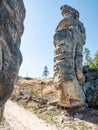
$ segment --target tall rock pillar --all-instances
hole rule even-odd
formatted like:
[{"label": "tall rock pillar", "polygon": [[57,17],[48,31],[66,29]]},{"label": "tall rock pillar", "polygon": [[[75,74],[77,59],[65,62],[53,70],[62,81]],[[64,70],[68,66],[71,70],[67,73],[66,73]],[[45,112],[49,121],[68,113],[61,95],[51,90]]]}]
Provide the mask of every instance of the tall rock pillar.
[{"label": "tall rock pillar", "polygon": [[56,31],[54,37],[54,44],[55,48],[54,55],[54,85],[55,87],[58,91],[58,95],[59,101],[58,103],[60,106],[69,107],[67,108],[76,107],[82,106],[85,102],[85,96],[83,91],[84,83],[84,78],[82,70],[83,69],[82,62],[82,57],[83,46],[85,43],[85,37],[86,39],[85,33],[85,29],[83,25],[79,20],[79,12],[75,9],[67,5],[65,5],[61,7],[61,11],[63,18],[59,23],[56,29]]},{"label": "tall rock pillar", "polygon": [[23,2],[23,0],[0,0],[0,121],[1,123],[4,107],[4,106],[6,102],[10,96],[13,90],[15,80],[17,76],[19,69],[20,66],[22,62],[22,56],[19,48],[20,46],[21,41],[21,37],[23,33],[24,27],[23,28],[23,23],[25,16],[25,10]]}]

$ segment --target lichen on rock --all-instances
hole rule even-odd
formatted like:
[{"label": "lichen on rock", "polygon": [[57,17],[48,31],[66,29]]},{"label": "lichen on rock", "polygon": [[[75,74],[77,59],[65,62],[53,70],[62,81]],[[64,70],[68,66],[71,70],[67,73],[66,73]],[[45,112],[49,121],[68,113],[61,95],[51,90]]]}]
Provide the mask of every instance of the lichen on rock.
[{"label": "lichen on rock", "polygon": [[65,5],[61,7],[61,11],[63,18],[59,23],[57,27],[56,26],[56,31],[54,37],[54,44],[55,48],[54,55],[54,85],[55,87],[58,91],[58,96],[59,100],[58,104],[62,106],[72,108],[70,107],[75,107],[82,106],[85,102],[85,96],[83,90],[85,79],[84,81],[82,62],[82,57],[83,46],[85,43],[86,36],[85,35],[85,29],[83,25],[84,24],[79,21],[79,12],[75,9],[67,5]]},{"label": "lichen on rock", "polygon": [[23,23],[25,16],[25,10],[23,2],[23,0],[4,0],[0,1],[0,120],[1,122],[4,106],[6,102],[10,96],[13,90],[15,80],[17,76],[19,69],[20,66],[22,62],[22,56],[19,48],[20,46],[21,41],[21,37],[23,33],[24,28]]}]

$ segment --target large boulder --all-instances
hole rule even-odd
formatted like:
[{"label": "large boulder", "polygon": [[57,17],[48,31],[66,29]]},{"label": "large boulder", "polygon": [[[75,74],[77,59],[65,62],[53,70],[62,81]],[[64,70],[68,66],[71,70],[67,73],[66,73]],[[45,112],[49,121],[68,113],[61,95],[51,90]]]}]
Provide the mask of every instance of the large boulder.
[{"label": "large boulder", "polygon": [[79,20],[79,12],[75,9],[67,5],[65,5],[61,7],[61,10],[63,18],[59,23],[56,29],[56,31],[54,37],[54,44],[55,48],[54,55],[54,85],[55,87],[58,91],[58,95],[59,101],[58,103],[60,106],[72,108],[70,107],[77,107],[82,106],[85,102],[85,96],[83,90],[85,79],[84,81],[82,62],[82,56],[83,46],[85,43],[85,37],[86,39],[85,33],[85,29],[83,25]]},{"label": "large boulder", "polygon": [[22,56],[19,48],[20,46],[21,41],[21,37],[23,33],[24,27],[23,28],[23,23],[25,16],[25,10],[23,2],[23,0],[0,0],[0,122],[3,114],[4,106],[6,102],[10,96],[13,90],[15,80],[17,76],[19,69],[20,66],[22,62]]},{"label": "large boulder", "polygon": [[83,70],[85,77],[85,82],[84,91],[86,96],[87,102],[90,107],[98,108],[98,70],[90,69],[89,66],[84,66]]}]

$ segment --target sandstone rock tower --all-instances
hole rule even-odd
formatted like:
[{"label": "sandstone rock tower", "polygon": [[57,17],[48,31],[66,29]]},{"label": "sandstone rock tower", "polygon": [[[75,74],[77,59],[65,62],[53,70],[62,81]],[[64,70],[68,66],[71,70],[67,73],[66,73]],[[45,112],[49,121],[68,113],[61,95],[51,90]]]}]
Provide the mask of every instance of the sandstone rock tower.
[{"label": "sandstone rock tower", "polygon": [[78,107],[83,105],[85,101],[85,96],[83,90],[84,84],[84,80],[82,62],[82,56],[83,46],[85,43],[85,37],[86,39],[85,33],[85,29],[83,25],[79,20],[79,12],[75,9],[67,5],[65,5],[61,7],[61,11],[63,18],[59,23],[56,29],[56,31],[54,37],[54,44],[55,48],[54,55],[54,83],[55,87],[58,91],[59,102],[58,103],[59,105],[70,108],[73,107]]},{"label": "sandstone rock tower", "polygon": [[12,91],[13,91],[14,83],[18,73],[20,65],[21,65],[22,59],[21,53],[19,48],[20,46],[21,41],[21,37],[23,33],[24,27],[23,28],[23,23],[25,16],[25,10],[23,2],[23,0],[0,0],[0,123],[2,118],[4,107],[4,106],[7,100],[10,96]]}]

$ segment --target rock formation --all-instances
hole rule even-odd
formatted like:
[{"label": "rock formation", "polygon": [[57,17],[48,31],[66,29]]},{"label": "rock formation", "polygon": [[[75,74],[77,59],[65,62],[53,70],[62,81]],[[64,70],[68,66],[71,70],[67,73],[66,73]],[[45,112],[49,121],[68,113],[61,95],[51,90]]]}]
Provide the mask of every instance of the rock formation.
[{"label": "rock formation", "polygon": [[23,0],[0,0],[0,121],[2,120],[3,110],[4,110],[4,106],[6,102],[10,96],[13,90],[15,80],[17,76],[19,69],[20,66],[22,61],[22,57],[21,53],[19,49],[21,41],[21,37],[23,33],[24,27],[23,28],[23,23],[25,16],[25,10],[23,2]]},{"label": "rock formation", "polygon": [[98,108],[98,70],[90,69],[89,66],[85,66],[84,65],[83,72],[85,76],[85,84],[84,89],[86,96],[87,102],[90,107],[93,107]]},{"label": "rock formation", "polygon": [[61,10],[63,18],[59,23],[56,29],[56,31],[54,37],[54,44],[55,48],[54,55],[54,85],[55,87],[58,91],[58,96],[59,100],[58,104],[61,106],[67,107],[69,108],[74,107],[78,107],[84,104],[85,102],[85,96],[83,90],[84,84],[84,80],[82,62],[82,56],[83,46],[85,43],[85,37],[86,39],[85,33],[85,29],[83,25],[79,20],[79,12],[75,9],[69,6],[65,5],[61,7]]}]

